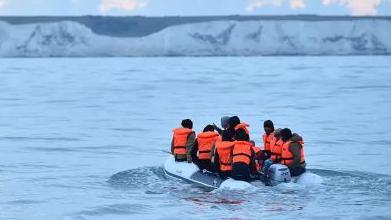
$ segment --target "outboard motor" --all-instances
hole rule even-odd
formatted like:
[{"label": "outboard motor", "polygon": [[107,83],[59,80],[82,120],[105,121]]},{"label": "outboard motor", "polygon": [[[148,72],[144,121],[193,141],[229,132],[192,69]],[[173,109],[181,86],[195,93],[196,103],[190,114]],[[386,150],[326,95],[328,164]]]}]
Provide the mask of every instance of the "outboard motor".
[{"label": "outboard motor", "polygon": [[269,185],[273,186],[277,185],[281,183],[286,183],[291,181],[291,175],[289,170],[287,166],[286,165],[278,164],[272,164],[267,171],[266,176],[267,177],[266,184]]}]

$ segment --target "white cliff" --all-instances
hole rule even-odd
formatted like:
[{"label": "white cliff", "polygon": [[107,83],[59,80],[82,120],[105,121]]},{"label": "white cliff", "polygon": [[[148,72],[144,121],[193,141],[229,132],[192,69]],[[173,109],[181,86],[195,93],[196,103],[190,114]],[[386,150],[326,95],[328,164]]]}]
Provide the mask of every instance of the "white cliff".
[{"label": "white cliff", "polygon": [[276,20],[260,21],[217,21],[171,26],[158,32],[142,37],[135,37],[123,38],[98,35],[85,26],[79,23],[66,21],[54,23],[43,23],[20,25],[12,25],[0,21],[0,57],[49,57],[53,56],[68,57],[79,56],[83,57],[100,56],[248,56],[271,55],[358,55],[391,54],[391,20],[369,19],[368,20],[336,21],[280,21]]}]

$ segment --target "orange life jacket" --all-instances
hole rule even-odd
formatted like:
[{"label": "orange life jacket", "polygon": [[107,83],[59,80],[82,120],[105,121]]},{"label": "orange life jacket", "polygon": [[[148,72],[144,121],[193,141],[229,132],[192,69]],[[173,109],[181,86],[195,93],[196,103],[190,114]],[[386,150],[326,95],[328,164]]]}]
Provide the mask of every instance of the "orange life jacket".
[{"label": "orange life jacket", "polygon": [[218,154],[219,158],[220,171],[231,171],[232,169],[232,152],[234,144],[234,142],[224,141],[220,142],[216,142],[216,150]]},{"label": "orange life jacket", "polygon": [[268,136],[265,132],[265,134],[263,134],[263,138],[264,148],[265,152],[269,153],[271,152],[270,145],[273,140],[274,138],[275,140],[274,133],[273,131],[272,134],[271,132]]},{"label": "orange life jacket", "polygon": [[204,159],[210,160],[210,153],[212,149],[212,148],[219,136],[219,134],[215,132],[207,131],[209,132],[204,132],[200,133],[197,137],[198,145],[198,158],[201,159],[206,160]]},{"label": "orange life jacket", "polygon": [[252,150],[253,145],[249,142],[245,141],[235,141],[234,144],[232,155],[233,158],[232,161],[233,164],[239,162],[245,163],[248,165],[250,165],[251,161],[253,158],[253,148]]},{"label": "orange life jacket", "polygon": [[174,155],[185,155],[187,154],[186,150],[186,146],[188,138],[188,137],[193,131],[192,129],[184,128],[177,128],[173,130],[173,138],[174,142],[173,147],[174,148],[173,151]]},{"label": "orange life jacket", "polygon": [[245,123],[241,123],[237,125],[236,125],[234,129],[235,129],[235,131],[241,128],[244,129],[248,136],[249,134],[248,126],[249,127],[250,127],[249,124]]},{"label": "orange life jacket", "polygon": [[[293,155],[291,151],[290,152],[290,147],[293,142],[292,141],[288,141],[284,143],[282,147],[281,158],[281,164],[287,165],[288,166],[292,164],[293,160]],[[304,142],[302,141],[298,142],[294,142],[300,144],[301,148],[300,152],[301,158],[300,163],[304,163],[305,162],[304,149]]]},{"label": "orange life jacket", "polygon": [[271,143],[270,146],[270,150],[271,158],[269,158],[275,162],[277,162],[281,157],[282,147],[284,143],[281,138],[277,142],[276,138],[274,138]]}]

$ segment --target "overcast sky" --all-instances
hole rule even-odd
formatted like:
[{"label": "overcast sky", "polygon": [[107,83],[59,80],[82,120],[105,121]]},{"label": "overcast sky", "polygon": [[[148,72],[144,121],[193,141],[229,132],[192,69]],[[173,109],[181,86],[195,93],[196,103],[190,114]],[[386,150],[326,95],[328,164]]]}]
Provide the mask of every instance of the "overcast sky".
[{"label": "overcast sky", "polygon": [[331,15],[391,15],[391,0],[0,0],[0,15],[134,15],[157,16],[179,15],[183,16],[196,15],[230,15],[234,14],[247,15],[270,15],[275,14],[279,15],[290,14],[308,14]]}]

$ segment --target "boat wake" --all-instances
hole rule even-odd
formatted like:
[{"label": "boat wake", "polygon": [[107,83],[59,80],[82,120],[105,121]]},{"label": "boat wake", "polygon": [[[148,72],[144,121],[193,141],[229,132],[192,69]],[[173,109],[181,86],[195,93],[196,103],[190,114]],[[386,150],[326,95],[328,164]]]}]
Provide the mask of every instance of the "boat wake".
[{"label": "boat wake", "polygon": [[[262,217],[264,213],[278,213],[282,215],[287,212],[299,212],[305,207],[316,210],[323,209],[331,209],[337,204],[356,211],[360,215],[360,209],[363,205],[370,204],[378,204],[379,210],[383,212],[382,204],[389,203],[391,196],[391,176],[382,175],[370,173],[364,173],[348,171],[336,171],[320,169],[310,169],[300,178],[289,183],[282,183],[276,186],[266,186],[261,182],[258,184],[249,184],[245,182],[229,180],[221,185],[219,189],[212,190],[177,179],[168,178],[165,175],[163,167],[142,167],[116,173],[109,178],[108,182],[113,188],[126,191],[127,194],[136,195],[145,199],[150,198],[151,194],[165,200],[177,202],[198,207],[211,208],[207,210],[225,210],[233,217],[241,214],[256,218]],[[257,210],[254,215],[248,214],[248,209],[253,210]],[[237,186],[238,183],[248,186],[242,188]],[[344,212],[337,215],[343,216]]]},{"label": "boat wake", "polygon": [[381,192],[391,194],[391,176],[378,174],[348,171],[336,171],[320,169],[309,169],[299,178],[293,178],[291,183],[283,183],[273,187],[265,186],[261,181],[251,184],[239,181],[229,180],[222,184],[219,189],[211,191],[205,188],[190,184],[186,181],[169,178],[165,175],[163,167],[141,167],[116,173],[109,178],[108,182],[113,188],[128,190],[143,190],[147,193],[168,193],[172,190],[188,190],[194,192],[199,192],[201,191],[215,193],[232,190],[248,190],[260,192],[270,191],[289,190],[306,190],[323,189],[332,191],[336,191],[348,189],[372,192]]}]

